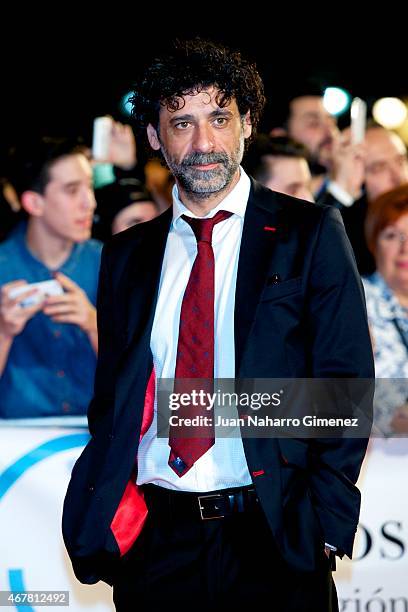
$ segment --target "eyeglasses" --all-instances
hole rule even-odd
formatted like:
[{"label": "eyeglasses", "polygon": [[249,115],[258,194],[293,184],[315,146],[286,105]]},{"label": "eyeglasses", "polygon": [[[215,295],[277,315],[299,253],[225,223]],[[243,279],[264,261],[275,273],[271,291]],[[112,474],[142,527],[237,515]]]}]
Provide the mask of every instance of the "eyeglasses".
[{"label": "eyeglasses", "polygon": [[379,238],[386,243],[394,245],[401,244],[405,243],[408,237],[406,233],[395,230],[396,229],[386,229],[379,234]]}]

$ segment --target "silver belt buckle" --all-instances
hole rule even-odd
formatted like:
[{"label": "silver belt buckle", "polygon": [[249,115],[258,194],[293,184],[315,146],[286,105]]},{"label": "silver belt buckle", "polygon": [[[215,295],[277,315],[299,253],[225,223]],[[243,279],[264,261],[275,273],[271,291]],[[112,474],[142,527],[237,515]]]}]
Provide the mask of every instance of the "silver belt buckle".
[{"label": "silver belt buckle", "polygon": [[[212,494],[214,495],[198,496],[198,501],[201,520],[207,520],[224,518],[225,515],[219,515],[205,516],[204,517],[203,512],[205,512],[205,508],[201,503],[202,500],[214,498],[222,499],[223,496],[220,494]],[[214,509],[217,510],[217,506],[215,506]]]}]

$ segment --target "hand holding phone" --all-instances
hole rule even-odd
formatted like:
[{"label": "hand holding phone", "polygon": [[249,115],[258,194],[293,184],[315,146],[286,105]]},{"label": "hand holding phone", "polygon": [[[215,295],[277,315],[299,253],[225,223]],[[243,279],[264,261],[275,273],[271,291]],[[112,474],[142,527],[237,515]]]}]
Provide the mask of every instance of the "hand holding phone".
[{"label": "hand holding phone", "polygon": [[57,280],[53,279],[51,280],[28,284],[21,285],[10,290],[9,293],[9,298],[14,299],[22,294],[35,290],[35,293],[31,293],[27,298],[20,302],[20,307],[24,308],[36,305],[43,301],[46,297],[54,295],[60,295],[64,293],[62,286]]},{"label": "hand holding phone", "polygon": [[27,283],[24,279],[20,279],[4,284],[0,289],[0,332],[6,337],[13,338],[23,331],[27,322],[35,316],[43,307],[44,300],[47,295],[63,292],[62,285],[55,280],[46,281],[38,283]]}]

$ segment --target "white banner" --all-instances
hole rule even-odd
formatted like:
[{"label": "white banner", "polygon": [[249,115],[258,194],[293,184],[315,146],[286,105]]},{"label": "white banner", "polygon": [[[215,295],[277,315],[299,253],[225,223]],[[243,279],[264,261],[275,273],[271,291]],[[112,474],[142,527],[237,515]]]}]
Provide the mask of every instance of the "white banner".
[{"label": "white banner", "polygon": [[408,612],[408,493],[407,486],[408,464],[408,438],[398,439],[375,439],[371,441],[358,484],[362,494],[362,501],[360,523],[354,548],[354,561],[345,560],[337,563],[338,570],[334,574],[340,601],[340,612]]},{"label": "white banner", "polygon": [[[102,583],[94,586],[81,585],[75,578],[62,541],[61,530],[62,504],[72,467],[88,438],[88,434],[82,429],[12,427],[0,428],[0,591],[69,591],[69,612],[107,612],[113,609],[111,589]],[[408,439],[373,440],[358,484],[362,492],[362,504],[361,521],[354,551],[354,561],[338,561],[335,576],[339,596],[341,612],[408,612],[408,495],[407,491],[408,457]],[[14,606],[18,611],[30,612],[43,609],[32,604]],[[62,610],[61,606],[49,606],[49,610]]]},{"label": "white banner", "polygon": [[73,465],[87,441],[89,435],[81,429],[19,428],[6,427],[0,430],[0,591],[69,591],[69,608],[53,606],[45,608],[31,604],[15,608],[27,612],[43,610],[109,612],[113,609],[111,588],[103,583],[91,587],[83,585],[76,580],[62,540],[61,527],[62,505]]}]

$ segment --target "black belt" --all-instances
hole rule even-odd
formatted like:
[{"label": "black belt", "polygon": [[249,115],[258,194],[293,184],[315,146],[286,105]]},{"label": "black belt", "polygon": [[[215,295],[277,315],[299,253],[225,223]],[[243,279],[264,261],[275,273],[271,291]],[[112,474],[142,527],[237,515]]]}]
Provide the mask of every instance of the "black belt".
[{"label": "black belt", "polygon": [[250,512],[261,508],[254,486],[219,490],[202,493],[196,493],[172,490],[151,484],[146,484],[143,488],[148,509],[154,513],[162,516],[166,515],[174,520],[186,518],[200,520],[222,519],[237,513]]}]

